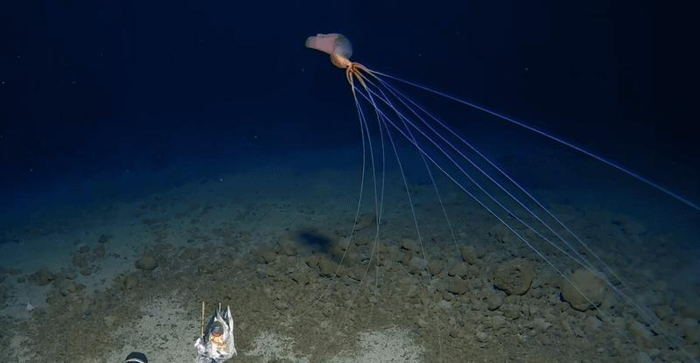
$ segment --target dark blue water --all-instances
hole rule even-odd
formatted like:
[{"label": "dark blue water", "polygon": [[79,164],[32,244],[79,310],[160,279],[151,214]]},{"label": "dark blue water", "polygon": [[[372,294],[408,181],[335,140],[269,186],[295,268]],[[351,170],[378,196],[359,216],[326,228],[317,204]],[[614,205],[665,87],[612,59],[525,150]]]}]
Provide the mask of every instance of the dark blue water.
[{"label": "dark blue water", "polygon": [[686,190],[688,177],[697,184],[697,154],[692,96],[697,73],[689,50],[691,33],[688,11],[654,2],[594,2],[576,6],[550,2],[523,4],[513,1],[479,4],[404,2],[357,3],[350,7],[339,1],[265,5],[243,4],[144,3],[131,1],[109,4],[76,1],[2,4],[4,43],[0,60],[1,98],[0,122],[3,194],[33,193],[61,180],[87,177],[102,172],[113,173],[163,168],[187,159],[228,161],[233,155],[282,153],[289,149],[334,147],[358,142],[354,110],[340,72],[328,65],[327,59],[302,47],[305,37],[318,32],[343,32],[354,42],[355,59],[375,68],[440,88],[535,124]]}]

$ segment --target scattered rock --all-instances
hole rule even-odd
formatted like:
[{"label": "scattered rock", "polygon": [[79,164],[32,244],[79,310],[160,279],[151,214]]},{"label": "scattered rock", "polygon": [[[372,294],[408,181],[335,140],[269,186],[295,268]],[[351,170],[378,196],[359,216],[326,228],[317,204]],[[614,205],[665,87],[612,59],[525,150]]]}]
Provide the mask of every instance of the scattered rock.
[{"label": "scattered rock", "polygon": [[321,258],[318,264],[320,275],[324,277],[332,277],[335,273],[337,271],[338,265],[337,263],[328,258]]},{"label": "scattered rock", "polygon": [[296,256],[298,252],[298,247],[295,241],[288,236],[284,236],[280,241],[279,246],[280,244],[280,252],[282,255],[289,256]]},{"label": "scattered rock", "polygon": [[643,235],[647,233],[647,228],[642,224],[634,220],[627,216],[620,216],[622,217],[610,219],[612,223],[620,227],[623,232],[628,235],[633,236]]},{"label": "scattered rock", "polygon": [[[354,244],[357,246],[363,246],[367,245],[370,241],[370,239],[368,238],[360,237],[356,236],[354,239]],[[342,240],[341,243],[345,244],[346,246],[347,242],[346,240]]]},{"label": "scattered rock", "polygon": [[[620,302],[617,294],[608,294],[606,293],[601,304],[598,308],[601,310],[609,310],[614,308],[617,306],[619,306]],[[674,313],[673,308],[667,307],[671,310],[667,313],[672,314],[676,314]]]},{"label": "scattered rock", "polygon": [[[264,270],[264,276],[268,278],[272,278],[278,276],[278,271],[274,268],[270,266],[267,266]],[[213,271],[209,273],[209,274],[213,273]]]},{"label": "scattered rock", "polygon": [[684,318],[681,323],[681,328],[686,341],[689,344],[700,344],[700,325],[696,319],[688,318]]},{"label": "scattered rock", "polygon": [[55,274],[44,268],[42,268],[30,276],[29,279],[33,282],[40,286],[45,286],[53,282],[56,278]]},{"label": "scattered rock", "polygon": [[577,269],[569,278],[570,283],[566,281],[562,281],[561,294],[563,299],[569,303],[573,309],[584,311],[592,307],[600,306],[605,296],[606,289],[604,284],[596,275],[589,271],[584,269]]},{"label": "scattered rock", "polygon": [[417,257],[413,257],[408,261],[408,265],[409,271],[412,274],[419,274],[425,267],[426,263],[424,259]]},{"label": "scattered rock", "polygon": [[47,295],[45,300],[47,304],[51,305],[55,305],[61,301],[63,300],[61,298],[60,300],[60,295],[58,292],[54,291],[50,291]]},{"label": "scattered rock", "polygon": [[318,265],[321,259],[318,255],[312,254],[310,255],[309,255],[305,258],[305,262],[310,268],[315,269]]},{"label": "scattered rock", "polygon": [[649,355],[645,352],[641,351],[638,351],[636,357],[636,363],[651,363],[653,362]]},{"label": "scattered rock", "polygon": [[78,285],[72,282],[69,282],[65,287],[66,291],[67,291],[72,294],[78,291],[79,287]]},{"label": "scattered rock", "polygon": [[108,242],[112,237],[112,236],[104,234],[101,234],[98,239],[98,243],[103,244]]},{"label": "scattered rock", "polygon": [[[251,239],[251,231],[238,231],[232,234],[231,231],[224,231],[222,230],[219,234],[223,239],[224,244],[229,247],[237,247]],[[292,238],[290,234],[288,238]]]},{"label": "scattered rock", "polygon": [[344,241],[334,241],[331,243],[330,250],[330,255],[336,260],[340,261],[343,257],[345,254],[346,249],[347,251],[347,242],[346,240]]},{"label": "scattered rock", "polygon": [[493,315],[490,320],[491,326],[493,330],[498,330],[506,326],[506,320],[504,316],[498,315]]},{"label": "scattered rock", "polygon": [[200,264],[197,266],[197,270],[200,274],[209,275],[216,273],[218,269],[219,268],[215,265],[207,263],[203,263],[205,264]]},{"label": "scattered rock", "polygon": [[287,302],[279,300],[274,303],[275,307],[279,310],[285,310],[289,309],[290,305]]},{"label": "scattered rock", "polygon": [[465,332],[463,330],[459,329],[450,329],[448,334],[451,338],[459,340],[463,340],[466,336]]},{"label": "scattered rock", "polygon": [[103,258],[105,255],[105,248],[104,244],[99,244],[93,251],[93,252],[97,258]]},{"label": "scattered rock", "polygon": [[506,244],[510,244],[516,240],[517,236],[504,225],[502,223],[498,223],[491,228],[488,233],[490,237],[491,237],[497,241]]},{"label": "scattered rock", "polygon": [[534,304],[527,309],[527,314],[530,316],[535,316],[539,315],[540,311],[540,308]]},{"label": "scattered rock", "polygon": [[146,250],[141,258],[135,262],[135,267],[140,270],[151,271],[158,267],[158,263],[152,251]]},{"label": "scattered rock", "polygon": [[532,267],[528,261],[522,258],[517,258],[499,266],[496,270],[494,280],[494,286],[510,295],[522,295],[526,293],[530,287],[534,277],[534,273]]},{"label": "scattered rock", "polygon": [[73,283],[74,282],[69,282],[61,287],[59,290],[59,294],[63,297],[65,297],[74,294],[79,291],[82,291],[85,287],[85,285]]},{"label": "scattered rock", "polygon": [[532,320],[533,328],[541,332],[547,330],[550,326],[551,328],[551,323],[547,322],[544,318],[538,317]]},{"label": "scattered rock", "polygon": [[338,271],[338,274],[359,282],[364,274],[365,269],[361,267],[349,268],[344,268],[340,267],[342,268]]},{"label": "scattered rock", "polygon": [[653,333],[644,325],[639,322],[633,320],[629,320],[627,325],[630,335],[639,347],[644,349],[653,348]]},{"label": "scattered rock", "polygon": [[19,268],[7,268],[3,270],[9,275],[14,276],[19,274],[23,271]]},{"label": "scattered rock", "polygon": [[461,295],[465,294],[468,290],[468,282],[459,278],[453,278],[448,284],[446,290],[452,294]]},{"label": "scattered rock", "polygon": [[90,251],[90,247],[86,245],[83,245],[79,248],[78,252],[82,254],[88,253]]},{"label": "scattered rock", "polygon": [[445,265],[444,261],[439,259],[431,259],[427,266],[429,273],[434,276],[438,275],[444,269]]},{"label": "scattered rock", "polygon": [[271,263],[272,262],[277,258],[277,253],[276,255],[275,251],[270,248],[262,248],[258,253],[258,255],[261,261],[267,264]]},{"label": "scattered rock", "polygon": [[72,264],[77,267],[80,268],[84,268],[88,266],[88,263],[87,256],[85,253],[78,251],[78,252],[73,254],[72,260]]},{"label": "scattered rock", "polygon": [[130,274],[126,276],[125,277],[123,281],[123,288],[126,290],[130,290],[134,288],[138,285],[138,276],[135,274]]},{"label": "scattered rock", "polygon": [[180,253],[179,258],[182,260],[193,260],[197,259],[200,255],[201,253],[200,249],[193,247],[187,247]]},{"label": "scattered rock", "polygon": [[417,241],[410,239],[406,238],[402,240],[401,249],[406,251],[415,252],[419,252],[420,250],[420,246]]},{"label": "scattered rock", "polygon": [[67,271],[64,275],[64,278],[68,280],[74,280],[77,276],[76,272],[73,270],[69,270],[71,271]]},{"label": "scattered rock", "polygon": [[505,296],[505,294],[499,291],[492,293],[488,298],[486,299],[488,311],[489,310],[493,311],[497,309],[503,304]]},{"label": "scattered rock", "polygon": [[452,308],[452,304],[449,302],[445,300],[440,300],[435,306],[440,309],[447,310],[453,309]]},{"label": "scattered rock", "polygon": [[466,265],[466,264],[461,261],[455,263],[449,268],[448,272],[448,276],[466,278],[468,274],[468,269]]},{"label": "scattered rock", "polygon": [[600,329],[602,326],[603,322],[596,317],[594,316],[590,316],[586,318],[584,325],[584,329],[585,333],[589,336],[594,336],[598,334]]},{"label": "scattered rock", "polygon": [[476,250],[474,246],[465,246],[461,248],[461,253],[462,259],[466,262],[471,265],[473,265],[477,263],[478,258]]},{"label": "scattered rock", "polygon": [[469,273],[468,272],[467,266],[464,262],[460,261],[455,263],[454,263],[447,272],[448,277],[449,276],[455,277],[461,277],[462,279],[466,279]]},{"label": "scattered rock", "polygon": [[362,214],[358,219],[355,225],[355,230],[358,231],[365,229],[374,225],[376,221],[376,218],[374,214]]},{"label": "scattered rock", "polygon": [[519,318],[520,314],[520,307],[514,304],[505,304],[501,306],[499,310],[503,313],[506,318],[513,320]]},{"label": "scattered rock", "polygon": [[688,302],[690,303],[685,303],[681,304],[680,309],[680,315],[684,318],[689,318],[697,320],[700,320],[700,300],[696,297],[693,301]]},{"label": "scattered rock", "polygon": [[80,269],[80,274],[84,276],[88,276],[92,274],[93,271],[91,267],[87,267]]}]

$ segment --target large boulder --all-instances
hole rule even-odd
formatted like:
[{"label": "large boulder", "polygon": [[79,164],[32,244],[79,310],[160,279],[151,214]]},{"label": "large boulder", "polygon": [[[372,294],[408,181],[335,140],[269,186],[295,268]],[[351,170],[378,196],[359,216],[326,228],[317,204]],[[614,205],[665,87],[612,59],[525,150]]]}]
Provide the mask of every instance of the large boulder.
[{"label": "large boulder", "polygon": [[293,237],[294,236],[286,235],[280,239],[279,246],[280,254],[288,256],[297,256],[299,248],[297,244]]},{"label": "large boulder", "polygon": [[445,262],[441,260],[437,259],[431,259],[428,263],[427,267],[430,274],[431,274],[433,277],[441,273],[445,266]]},{"label": "large boulder", "polygon": [[569,278],[569,282],[562,280],[561,292],[562,298],[570,304],[572,308],[581,311],[585,311],[593,307],[600,306],[604,299],[606,291],[605,283],[592,272],[585,269],[577,269]]},{"label": "large boulder", "polygon": [[333,277],[338,269],[338,264],[329,258],[324,257],[319,260],[318,264],[319,270],[320,275],[324,277]]},{"label": "large boulder", "polygon": [[463,260],[471,265],[476,264],[478,258],[474,247],[472,246],[463,246],[460,251],[461,251],[461,256]]},{"label": "large boulder", "polygon": [[35,283],[40,286],[45,286],[52,283],[56,279],[56,275],[47,269],[46,268],[42,268],[29,276],[29,280]]},{"label": "large boulder", "polygon": [[453,294],[458,295],[462,295],[466,293],[469,289],[468,284],[468,282],[459,278],[455,278],[451,279],[446,288],[447,291]]},{"label": "large boulder", "polygon": [[528,291],[534,278],[534,272],[530,263],[525,258],[517,258],[501,265],[496,269],[494,279],[494,286],[510,295],[523,295]]},{"label": "large boulder", "polygon": [[158,267],[158,262],[155,256],[152,251],[146,250],[143,254],[141,258],[135,262],[135,267],[140,270],[151,271]]},{"label": "large boulder", "polygon": [[503,223],[499,223],[493,226],[492,226],[488,233],[491,238],[501,243],[508,244],[514,244],[518,239],[516,235],[507,227]]}]

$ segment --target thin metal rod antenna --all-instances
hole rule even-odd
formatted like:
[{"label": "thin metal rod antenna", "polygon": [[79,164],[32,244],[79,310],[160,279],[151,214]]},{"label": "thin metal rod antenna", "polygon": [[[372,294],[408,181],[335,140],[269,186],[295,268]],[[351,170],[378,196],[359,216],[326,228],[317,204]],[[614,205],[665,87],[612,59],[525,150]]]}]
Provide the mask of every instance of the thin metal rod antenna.
[{"label": "thin metal rod antenna", "polygon": [[203,338],[204,334],[204,326],[205,308],[205,303],[206,302],[202,301],[201,319],[201,335]]}]

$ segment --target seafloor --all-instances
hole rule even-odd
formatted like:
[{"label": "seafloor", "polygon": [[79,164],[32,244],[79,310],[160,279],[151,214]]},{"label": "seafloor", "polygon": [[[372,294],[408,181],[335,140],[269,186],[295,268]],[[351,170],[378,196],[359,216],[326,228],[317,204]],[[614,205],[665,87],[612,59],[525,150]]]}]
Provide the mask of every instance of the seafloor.
[{"label": "seafloor", "polygon": [[[379,236],[373,253],[377,223],[372,184],[365,185],[362,212],[350,241],[360,181],[359,156],[325,155],[355,161],[346,163],[311,161],[305,166],[281,160],[223,173],[210,170],[178,181],[183,166],[160,170],[131,185],[145,192],[124,191],[123,179],[105,177],[73,184],[71,191],[83,195],[81,203],[59,202],[36,207],[30,215],[2,231],[0,249],[0,355],[8,362],[120,362],[132,349],[147,353],[151,362],[192,362],[195,351],[193,344],[200,331],[200,303],[205,300],[209,311],[219,302],[230,306],[236,323],[237,362],[684,362],[700,355],[698,252],[684,234],[657,226],[649,209],[637,216],[619,212],[611,196],[627,187],[596,182],[544,183],[534,191],[616,271],[643,307],[660,320],[656,328],[608,288],[599,308],[579,311],[562,299],[563,282],[555,272],[461,192],[442,183],[442,198],[457,240],[456,247],[430,182],[409,183],[421,234],[417,237],[410,207],[396,167],[388,170]],[[553,249],[541,249],[570,275],[579,267],[558,258]],[[629,199],[638,202],[645,198],[635,193]],[[314,158],[295,154],[296,161]]]}]

